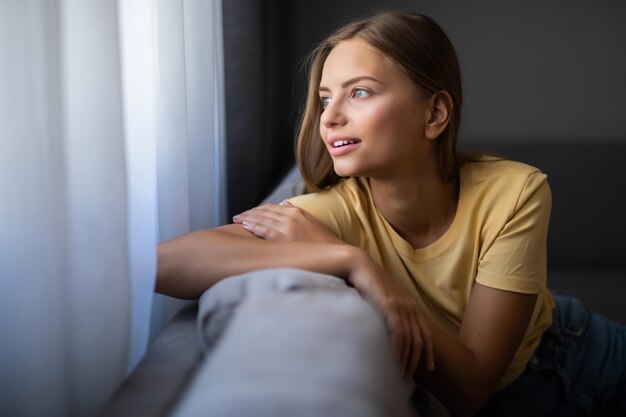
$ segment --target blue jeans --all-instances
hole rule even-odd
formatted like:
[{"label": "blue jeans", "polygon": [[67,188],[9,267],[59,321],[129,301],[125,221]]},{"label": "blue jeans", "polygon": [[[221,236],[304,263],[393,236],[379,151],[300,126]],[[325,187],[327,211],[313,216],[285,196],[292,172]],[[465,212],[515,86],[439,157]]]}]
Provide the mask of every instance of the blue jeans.
[{"label": "blue jeans", "polygon": [[594,312],[586,310],[578,300],[564,294],[553,293],[557,306],[553,315],[553,325],[544,333],[539,347],[525,370],[520,377],[503,389],[497,392],[477,415],[482,417],[493,416],[595,416],[609,417],[626,416],[626,327],[615,323]]}]

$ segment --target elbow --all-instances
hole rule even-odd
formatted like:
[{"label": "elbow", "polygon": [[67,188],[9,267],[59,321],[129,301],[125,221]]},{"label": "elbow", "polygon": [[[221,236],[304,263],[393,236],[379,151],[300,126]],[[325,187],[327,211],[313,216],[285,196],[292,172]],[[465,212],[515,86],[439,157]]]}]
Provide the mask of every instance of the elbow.
[{"label": "elbow", "polygon": [[168,260],[166,244],[162,242],[162,244],[157,245],[156,252],[157,267],[156,268],[156,273],[155,292],[162,294],[168,294],[168,288],[171,286],[169,282],[168,275]]},{"label": "elbow", "polygon": [[459,379],[456,394],[448,397],[450,403],[448,406],[453,416],[469,417],[476,415],[489,401],[497,390],[503,374],[498,369],[494,369],[489,361],[480,361],[478,357],[471,351],[473,360],[469,361],[467,372],[464,378]]},{"label": "elbow", "polygon": [[[202,253],[195,253],[190,248],[189,242],[185,242],[181,245],[180,241],[173,240],[159,244],[156,249],[157,260],[155,292],[172,297],[180,299],[191,300],[199,298],[205,290],[213,284],[213,281],[206,271],[206,266],[202,259]],[[191,242],[193,246],[196,242]]]},{"label": "elbow", "polygon": [[465,394],[456,398],[447,406],[454,417],[471,417],[478,413],[488,402],[495,391],[495,389],[492,384],[484,384],[478,383],[467,387],[461,391]]},{"label": "elbow", "polygon": [[479,412],[488,402],[498,388],[499,379],[489,373],[485,373],[485,367],[475,362],[470,365],[467,360],[466,365],[469,365],[462,374],[456,374],[458,378],[437,378],[435,383],[432,387],[434,393],[454,417],[468,417],[473,416]]},{"label": "elbow", "polygon": [[172,297],[183,299],[192,299],[197,298],[196,294],[191,294],[186,291],[179,278],[183,272],[180,265],[177,265],[177,257],[174,249],[167,242],[157,245],[157,264],[156,273],[155,292]]},{"label": "elbow", "polygon": [[469,402],[463,405],[463,406],[451,408],[450,409],[451,414],[456,417],[471,417],[477,414],[487,402],[488,398],[482,401]]}]

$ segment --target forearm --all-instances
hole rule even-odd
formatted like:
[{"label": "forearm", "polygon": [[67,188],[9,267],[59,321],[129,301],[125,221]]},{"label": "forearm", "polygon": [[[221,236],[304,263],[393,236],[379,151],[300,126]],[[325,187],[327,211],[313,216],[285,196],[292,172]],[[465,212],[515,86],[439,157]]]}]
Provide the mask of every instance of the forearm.
[{"label": "forearm", "polygon": [[[534,304],[533,296],[523,303],[525,307],[522,311],[510,306],[516,304],[514,298],[519,296],[507,292],[499,293],[497,298],[485,298],[486,291],[493,297],[495,290],[482,288],[478,283],[467,309],[463,324],[458,334],[451,335],[421,311],[414,317],[408,316],[411,320],[424,321],[417,327],[429,329],[418,337],[413,330],[412,358],[420,358],[416,374],[421,383],[425,386],[445,404],[455,416],[471,416],[484,404],[493,393],[519,345],[529,321],[523,319],[515,325],[516,317],[530,317]],[[397,284],[367,256],[358,253],[351,270],[350,280],[360,292],[372,299],[391,320],[388,324],[394,327],[394,317],[389,315],[390,309],[398,299]],[[431,342],[434,353],[435,367],[434,371],[428,370],[429,362],[429,346],[422,343],[418,339]],[[475,323],[484,323],[496,311],[503,319],[493,326],[480,326]],[[494,309],[485,309],[482,305],[493,305]]]},{"label": "forearm", "polygon": [[487,401],[496,389],[519,348],[530,322],[537,300],[537,294],[523,294],[490,288],[477,283],[473,288],[458,335],[451,335],[432,322],[429,324],[435,349],[436,369],[433,373],[418,371],[419,379],[458,416],[472,415]]},{"label": "forearm", "polygon": [[[457,337],[447,333],[431,319],[421,312],[420,314],[430,332],[430,337],[434,353],[435,367],[434,371],[428,370],[428,361],[423,344],[412,345],[413,357],[420,357],[416,375],[420,382],[434,394],[456,415],[472,415],[466,411],[472,411],[479,406],[490,393],[492,383],[481,376],[485,374],[474,352],[464,344]],[[393,290],[395,284],[392,278],[376,265],[370,257],[362,254],[356,254],[362,257],[354,264],[357,268],[354,276],[350,277],[356,287],[366,296],[374,295],[374,300],[382,311],[387,311],[386,307],[397,292]]]},{"label": "forearm", "polygon": [[220,280],[226,277],[254,270],[275,267],[294,267],[344,277],[346,276],[346,262],[353,248],[346,245],[321,244],[315,243],[270,241],[242,234],[235,234],[219,229],[212,229],[193,232],[160,244],[157,249],[157,278],[156,291],[165,294],[179,298],[191,299],[199,297],[205,290]]}]

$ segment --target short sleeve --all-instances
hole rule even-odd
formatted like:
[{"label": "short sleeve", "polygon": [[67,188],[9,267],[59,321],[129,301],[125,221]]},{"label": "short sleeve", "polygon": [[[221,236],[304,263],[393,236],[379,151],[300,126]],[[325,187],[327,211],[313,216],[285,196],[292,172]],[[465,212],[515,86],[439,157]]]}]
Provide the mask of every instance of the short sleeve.
[{"label": "short sleeve", "polygon": [[334,189],[316,193],[306,194],[289,199],[291,204],[304,210],[315,217],[327,226],[336,236],[345,241],[349,237],[345,235],[352,229],[351,223],[355,216],[351,215],[351,208],[341,196],[341,193]]},{"label": "short sleeve", "polygon": [[489,287],[516,292],[532,294],[544,292],[546,285],[547,263],[547,236],[549,219],[551,208],[551,194],[546,175],[536,170],[528,176],[522,188],[511,216],[479,262],[478,271],[476,282]]}]

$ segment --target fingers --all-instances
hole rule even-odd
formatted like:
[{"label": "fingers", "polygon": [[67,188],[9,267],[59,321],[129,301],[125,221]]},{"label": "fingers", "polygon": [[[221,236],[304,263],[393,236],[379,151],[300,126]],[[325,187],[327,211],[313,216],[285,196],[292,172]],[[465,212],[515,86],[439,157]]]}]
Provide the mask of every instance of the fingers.
[{"label": "fingers", "polygon": [[392,346],[404,378],[407,382],[414,376],[421,361],[424,361],[424,365],[428,371],[434,371],[434,350],[430,330],[426,321],[419,312],[413,300],[404,299],[389,302],[386,307],[387,324],[391,334]]},{"label": "fingers", "polygon": [[270,219],[279,222],[283,222],[292,219],[294,220],[301,216],[305,215],[300,209],[290,205],[289,206],[280,204],[280,205],[269,204],[253,208],[233,217],[233,223],[241,223],[245,220],[252,222],[257,222],[263,219]]},{"label": "fingers", "polygon": [[410,354],[411,336],[409,333],[406,320],[397,313],[395,312],[388,317],[387,322],[391,335],[392,346],[398,363],[403,372],[404,377],[406,374],[405,370]]},{"label": "fingers", "polygon": [[261,238],[271,240],[277,239],[279,237],[280,231],[272,227],[262,224],[258,223],[254,223],[247,221],[243,221],[241,224],[243,228]]},{"label": "fingers", "polygon": [[241,225],[247,230],[262,238],[267,239],[289,241],[301,241],[338,244],[344,243],[324,224],[316,218],[285,200],[278,205],[270,204],[253,208],[233,217],[233,222]]},{"label": "fingers", "polygon": [[290,215],[292,215],[295,213],[287,213],[288,207],[268,204],[266,205],[255,207],[240,214],[233,217],[234,223],[242,223],[245,219],[251,222],[255,220],[257,221],[263,218],[270,219],[277,221],[283,220]]},{"label": "fingers", "polygon": [[420,358],[422,355],[422,345],[423,341],[422,337],[418,323],[418,317],[409,317],[409,322],[411,329],[412,340],[411,353],[409,360],[406,367],[404,368],[405,372],[404,377],[405,380],[410,380],[415,373],[419,364]]},{"label": "fingers", "polygon": [[387,315],[387,324],[391,334],[391,339],[396,358],[405,380],[409,379],[412,374],[411,369],[415,356],[414,347],[416,346],[414,341],[416,334],[413,328],[415,320],[411,320],[410,313],[404,300],[398,298],[394,298],[388,302],[386,309],[388,310]]},{"label": "fingers", "polygon": [[424,347],[426,366],[427,370],[431,372],[435,370],[435,362],[434,347],[432,341],[432,335],[430,329],[427,324],[425,319],[421,315],[417,318],[420,322],[420,329],[422,333],[422,338],[424,341]]},{"label": "fingers", "polygon": [[251,209],[233,217],[233,222],[237,224],[241,224],[245,229],[264,239],[277,239],[292,236],[298,222],[297,216],[300,210],[293,207],[274,205],[268,204]]}]

